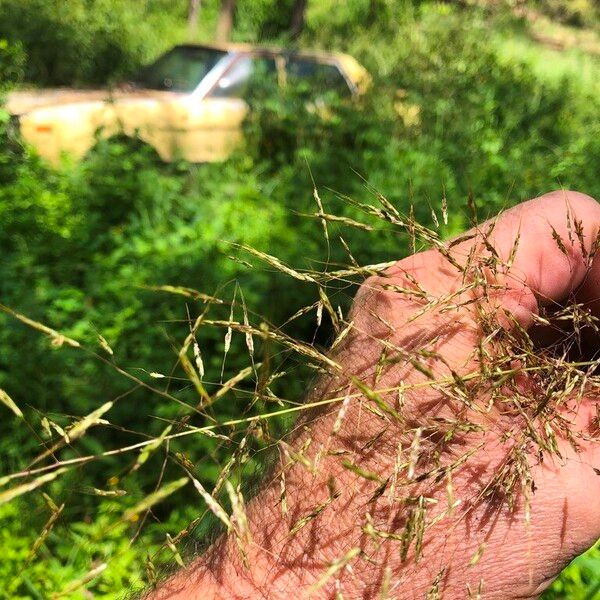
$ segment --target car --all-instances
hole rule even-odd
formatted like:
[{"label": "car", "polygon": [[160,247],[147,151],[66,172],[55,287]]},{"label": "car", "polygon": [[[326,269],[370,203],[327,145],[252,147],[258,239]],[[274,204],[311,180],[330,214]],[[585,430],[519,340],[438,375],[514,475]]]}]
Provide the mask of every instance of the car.
[{"label": "car", "polygon": [[253,75],[260,73],[273,80],[275,90],[293,80],[304,81],[317,97],[325,91],[332,90],[350,97],[362,94],[369,84],[369,73],[350,55],[315,52],[296,52],[238,44],[206,45],[185,44],[176,46],[139,72],[131,81],[109,90],[82,90],[68,89],[15,91],[8,95],[6,107],[24,140],[51,164],[59,165],[64,154],[80,160],[92,149],[100,137],[108,138],[120,134],[138,138],[154,148],[162,160],[169,162],[179,158],[196,163],[222,161],[228,158],[242,139],[242,123],[248,112],[247,94]]}]

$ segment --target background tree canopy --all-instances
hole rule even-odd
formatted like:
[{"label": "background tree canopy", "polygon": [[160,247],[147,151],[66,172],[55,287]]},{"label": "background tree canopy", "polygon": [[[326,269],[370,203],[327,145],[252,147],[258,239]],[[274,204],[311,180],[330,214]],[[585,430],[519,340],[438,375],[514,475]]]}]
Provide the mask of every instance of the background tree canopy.
[{"label": "background tree canopy", "polygon": [[[195,317],[207,307],[205,294],[227,300],[210,306],[210,319],[253,318],[273,329],[301,308],[320,302],[316,288],[273,271],[239,246],[246,245],[301,269],[349,262],[348,248],[360,265],[392,260],[411,252],[410,242],[364,211],[382,194],[404,214],[413,214],[422,224],[436,227],[442,202],[449,206],[448,223],[438,225],[446,236],[467,227],[476,209],[481,219],[517,202],[563,185],[600,197],[599,13],[594,0],[540,0],[536,2],[439,2],[399,0],[245,1],[124,0],[0,0],[0,70],[2,86],[99,86],[117,82],[177,42],[220,38],[350,52],[370,71],[373,81],[369,92],[353,104],[334,100],[326,111],[311,111],[299,90],[252,96],[253,110],[245,123],[246,145],[221,165],[162,164],[149,148],[128,139],[101,140],[84,162],[51,169],[16,137],[6,112],[0,112],[0,303],[87,346],[82,353],[57,336],[53,342],[5,312],[0,313],[0,386],[25,413],[20,420],[1,405],[0,477],[27,468],[45,443],[63,437],[65,428],[109,401],[115,401],[105,424],[56,452],[63,461],[155,438],[198,401],[177,352]],[[216,483],[223,460],[234,452],[242,434],[232,429],[229,441],[204,436],[176,441],[139,461],[139,454],[119,454],[70,470],[38,491],[0,505],[3,559],[0,563],[0,595],[9,598],[90,597],[115,598],[156,580],[156,570],[202,542],[211,525],[210,518],[188,528],[206,509],[186,487],[152,507],[122,520],[123,510],[136,507],[164,481],[176,480],[184,463],[207,488]],[[210,409],[219,422],[280,408],[279,397],[300,400],[309,378],[304,364],[261,344],[255,356],[270,356],[274,377],[264,384],[269,394],[250,404],[244,384]],[[248,338],[208,326],[198,333],[207,388],[248,366]],[[600,573],[600,555],[596,550],[579,559],[546,594],[548,598],[596,598]],[[316,332],[314,310],[283,326],[284,333],[324,349],[332,336],[328,312]],[[315,213],[314,184],[327,213],[339,216],[327,241]],[[260,473],[265,462],[249,454],[236,478]],[[347,307],[354,289],[350,284],[329,290],[341,307]],[[270,436],[286,427],[288,418],[271,421]],[[192,412],[188,423],[198,426],[208,422]],[[258,436],[249,443],[258,449],[268,444]]]}]

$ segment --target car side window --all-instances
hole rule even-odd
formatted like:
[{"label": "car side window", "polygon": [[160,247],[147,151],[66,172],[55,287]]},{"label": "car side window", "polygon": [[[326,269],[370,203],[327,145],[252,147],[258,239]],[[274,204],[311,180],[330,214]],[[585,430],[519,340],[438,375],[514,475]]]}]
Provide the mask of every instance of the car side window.
[{"label": "car side window", "polygon": [[318,95],[331,91],[344,96],[350,95],[351,90],[345,77],[336,64],[323,63],[305,58],[297,57],[288,57],[286,65],[286,73],[289,82],[305,82],[309,86],[311,92]]},{"label": "car side window", "polygon": [[223,75],[219,80],[209,95],[211,97],[234,98],[246,98],[251,84],[253,80],[263,77],[273,81],[276,86],[277,82],[277,71],[275,59],[271,57],[255,56],[246,55],[237,59],[233,64]]}]

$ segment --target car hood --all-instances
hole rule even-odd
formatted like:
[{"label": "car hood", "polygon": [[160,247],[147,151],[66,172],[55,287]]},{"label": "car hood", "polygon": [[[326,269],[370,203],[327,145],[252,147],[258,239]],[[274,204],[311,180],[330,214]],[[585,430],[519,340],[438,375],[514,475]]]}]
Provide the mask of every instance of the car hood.
[{"label": "car hood", "polygon": [[148,99],[168,101],[186,95],[176,92],[149,90],[130,90],[120,89],[108,90],[104,89],[96,90],[79,90],[61,88],[57,89],[45,89],[23,90],[12,92],[6,98],[5,107],[11,114],[22,115],[37,109],[42,108],[63,106],[93,102],[121,102],[129,100],[139,100]]}]

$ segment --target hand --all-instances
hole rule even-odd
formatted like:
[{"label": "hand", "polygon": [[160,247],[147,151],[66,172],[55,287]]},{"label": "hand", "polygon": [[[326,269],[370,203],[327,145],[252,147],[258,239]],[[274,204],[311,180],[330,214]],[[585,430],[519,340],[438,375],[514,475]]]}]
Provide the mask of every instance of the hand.
[{"label": "hand", "polygon": [[582,552],[600,536],[600,446],[597,385],[592,370],[597,340],[595,317],[600,310],[600,257],[596,258],[600,226],[600,205],[585,195],[561,191],[522,204],[453,241],[407,258],[362,285],[349,318],[353,329],[336,355],[334,373],[311,393],[309,401],[332,400],[326,407],[306,414],[281,449],[281,460],[247,511],[251,541],[241,542],[242,535],[223,537],[191,567],[175,576],[150,598],[335,598],[489,598],[535,598],[573,557]]}]

